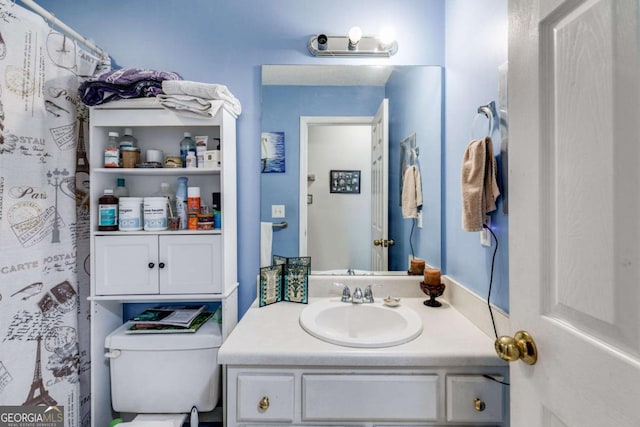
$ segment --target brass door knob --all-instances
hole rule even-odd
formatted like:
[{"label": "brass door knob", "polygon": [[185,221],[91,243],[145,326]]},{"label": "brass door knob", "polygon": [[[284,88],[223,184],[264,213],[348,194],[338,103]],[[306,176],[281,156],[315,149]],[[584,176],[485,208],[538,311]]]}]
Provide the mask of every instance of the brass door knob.
[{"label": "brass door knob", "polygon": [[395,240],[391,239],[389,239],[388,242],[388,246],[392,246],[395,245]]},{"label": "brass door knob", "polygon": [[383,244],[383,241],[381,239],[377,239],[373,241],[374,246],[379,246]]},{"label": "brass door knob", "polygon": [[527,331],[517,331],[514,337],[502,336],[497,339],[494,344],[496,352],[501,359],[511,362],[521,359],[525,363],[531,365],[535,364],[537,360],[537,348],[533,339]]},{"label": "brass door knob", "polygon": [[261,400],[259,401],[258,406],[259,411],[263,412],[267,410],[269,408],[270,404],[269,399],[267,396],[263,396]]},{"label": "brass door knob", "polygon": [[486,406],[485,402],[482,400],[478,398],[474,398],[473,403],[474,401],[474,407],[476,411],[481,412],[485,410]]}]

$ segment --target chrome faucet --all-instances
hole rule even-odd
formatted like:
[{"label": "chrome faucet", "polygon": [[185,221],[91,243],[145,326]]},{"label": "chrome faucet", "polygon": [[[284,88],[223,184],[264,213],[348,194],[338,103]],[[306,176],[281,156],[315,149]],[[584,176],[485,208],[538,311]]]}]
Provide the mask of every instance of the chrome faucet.
[{"label": "chrome faucet", "polygon": [[374,301],[374,299],[371,285],[368,285],[364,292],[363,301],[365,303],[373,303]]},{"label": "chrome faucet", "polygon": [[348,268],[347,271],[347,275],[355,275],[355,270],[351,268]]},{"label": "chrome faucet", "polygon": [[352,301],[350,289],[349,290],[348,286],[341,283],[334,283],[334,285],[343,287],[342,292],[341,302],[350,302]]},{"label": "chrome faucet", "polygon": [[351,302],[354,304],[361,304],[366,301],[364,301],[364,299],[362,291],[358,286],[353,292]]}]

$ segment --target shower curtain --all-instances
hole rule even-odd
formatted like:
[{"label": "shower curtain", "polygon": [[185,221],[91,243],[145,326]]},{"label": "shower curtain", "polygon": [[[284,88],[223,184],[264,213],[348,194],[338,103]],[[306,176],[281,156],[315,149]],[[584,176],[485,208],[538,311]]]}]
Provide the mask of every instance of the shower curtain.
[{"label": "shower curtain", "polygon": [[77,89],[82,79],[107,70],[107,58],[99,58],[83,50],[71,39],[54,30],[39,16],[8,0],[0,0],[0,406],[53,406],[63,411],[65,427],[90,425],[89,350],[89,309],[86,301],[89,291],[88,254],[89,221],[87,134],[88,112],[77,96]]}]

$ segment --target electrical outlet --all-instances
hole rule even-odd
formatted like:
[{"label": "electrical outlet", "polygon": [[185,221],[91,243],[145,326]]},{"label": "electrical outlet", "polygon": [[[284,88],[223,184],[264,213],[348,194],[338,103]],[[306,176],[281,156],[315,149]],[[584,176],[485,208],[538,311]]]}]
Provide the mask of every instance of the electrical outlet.
[{"label": "electrical outlet", "polygon": [[423,218],[422,211],[419,211],[417,215],[417,227],[419,228],[423,228]]},{"label": "electrical outlet", "polygon": [[[486,228],[483,227],[481,231],[480,232],[480,243],[482,246],[489,247],[491,244],[491,236],[490,231]],[[486,217],[485,215],[485,225],[490,228],[491,226],[491,217],[487,215]]]},{"label": "electrical outlet", "polygon": [[272,205],[272,218],[285,218],[285,205]]}]

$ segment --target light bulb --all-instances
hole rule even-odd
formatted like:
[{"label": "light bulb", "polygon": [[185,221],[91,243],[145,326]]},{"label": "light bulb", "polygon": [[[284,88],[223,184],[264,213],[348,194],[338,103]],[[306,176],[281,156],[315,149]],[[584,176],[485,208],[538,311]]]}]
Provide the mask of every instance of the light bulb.
[{"label": "light bulb", "polygon": [[351,49],[355,49],[362,36],[362,32],[361,28],[356,26],[351,28],[348,33],[349,43],[349,48]]},{"label": "light bulb", "polygon": [[396,36],[395,37],[395,32],[392,28],[388,27],[386,27],[381,30],[379,40],[381,45],[387,47],[391,45],[395,40]]}]

